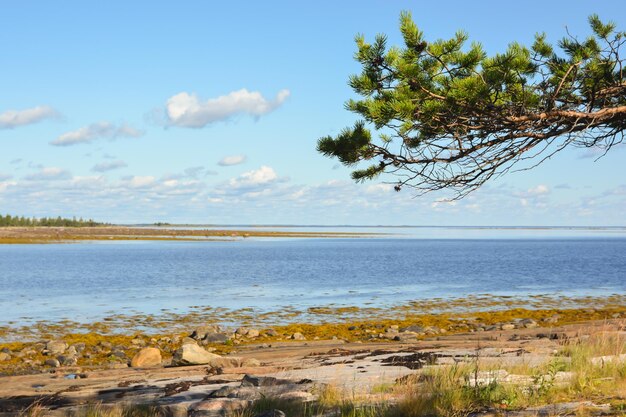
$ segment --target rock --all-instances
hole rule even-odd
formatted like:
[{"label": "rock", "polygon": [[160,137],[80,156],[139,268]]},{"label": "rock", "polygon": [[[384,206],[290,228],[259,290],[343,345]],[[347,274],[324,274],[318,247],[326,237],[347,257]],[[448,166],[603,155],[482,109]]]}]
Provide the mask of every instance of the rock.
[{"label": "rock", "polygon": [[233,398],[244,399],[252,401],[257,400],[263,398],[263,394],[255,387],[250,387],[248,386],[240,387],[225,386],[211,393],[209,397],[216,398]]},{"label": "rock", "polygon": [[11,357],[11,355],[5,352],[0,352],[0,362],[9,360]]},{"label": "rock", "polygon": [[75,346],[73,345],[67,349],[67,355],[73,357],[79,356]]},{"label": "rock", "polygon": [[507,324],[503,324],[500,326],[501,330],[506,330],[504,331],[511,330],[515,329],[515,325],[510,323],[505,323]]},{"label": "rock", "polygon": [[107,368],[110,369],[123,369],[128,368],[128,364],[126,363],[122,363],[116,362],[118,363],[111,363],[107,365]]},{"label": "rock", "polygon": [[241,364],[242,367],[259,367],[262,365],[260,361],[256,359],[252,358],[246,358],[245,360],[244,358]]},{"label": "rock", "polygon": [[61,355],[57,357],[57,359],[61,365],[66,366],[73,366],[77,365],[77,358],[73,356],[69,355]]},{"label": "rock", "polygon": [[253,338],[257,337],[261,334],[258,330],[245,327],[240,327],[235,331],[235,335],[244,336],[248,337],[249,338]]},{"label": "rock", "polygon": [[582,410],[590,411],[594,410],[594,415],[608,415],[611,409],[611,404],[596,404],[590,401],[572,401],[574,402],[560,403],[552,403],[548,405],[544,405],[532,407],[528,407],[526,410],[531,415],[547,416],[566,415],[575,415],[577,411]]},{"label": "rock", "polygon": [[36,354],[37,352],[34,350],[28,347],[26,347],[17,353],[16,356],[22,358],[28,356],[32,356]]},{"label": "rock", "polygon": [[198,416],[219,416],[230,415],[237,411],[244,409],[249,405],[250,401],[232,398],[220,398],[218,399],[213,399],[202,401],[192,405],[189,409],[189,416],[195,417]]},{"label": "rock", "polygon": [[275,337],[279,336],[278,332],[276,330],[269,328],[271,329],[266,329],[264,332],[264,334],[270,337]]},{"label": "rock", "polygon": [[199,340],[205,339],[208,335],[215,333],[218,333],[220,330],[219,326],[215,325],[211,325],[207,326],[202,326],[195,329],[190,336],[190,337],[194,339]]},{"label": "rock", "polygon": [[428,326],[423,330],[425,334],[432,335],[438,334],[440,333],[440,329],[438,327],[432,326]]},{"label": "rock", "polygon": [[137,346],[142,347],[146,346],[146,342],[143,339],[139,338],[133,338],[130,343],[134,346]]},{"label": "rock", "polygon": [[307,340],[305,336],[301,333],[299,332],[295,332],[297,333],[292,334],[291,339],[296,340],[302,341]]},{"label": "rock", "polygon": [[197,341],[195,339],[188,337],[184,337],[182,340],[181,344],[183,345],[192,344],[197,344]]},{"label": "rock", "polygon": [[221,357],[218,355],[207,352],[205,349],[195,344],[185,344],[176,351],[172,359],[172,366],[196,365],[209,364],[211,361]]},{"label": "rock", "polygon": [[60,366],[60,362],[56,359],[52,358],[50,359],[48,359],[43,363],[47,366],[51,367],[56,368]]},{"label": "rock", "polygon": [[422,326],[416,325],[410,325],[412,326],[405,327],[399,330],[402,332],[409,332],[416,333],[416,334],[424,332],[424,328]]},{"label": "rock", "polygon": [[500,369],[501,370],[485,371],[480,371],[470,377],[467,384],[471,387],[488,385],[497,382],[501,382],[505,380],[509,375],[507,371]]},{"label": "rock", "polygon": [[626,363],[626,354],[621,354],[619,355],[609,355],[605,356],[593,357],[590,360],[591,364],[598,366],[598,365],[603,366],[614,363],[619,364]]},{"label": "rock", "polygon": [[214,368],[237,368],[242,366],[242,361],[243,361],[241,357],[227,356],[229,357],[218,357],[212,360],[208,363]]},{"label": "rock", "polygon": [[317,398],[312,394],[305,391],[289,391],[291,392],[286,392],[278,395],[277,398],[281,400],[288,401],[309,402],[314,400]]},{"label": "rock", "polygon": [[260,334],[260,332],[258,330],[254,329],[249,329],[246,335],[249,338],[255,338],[259,336]]},{"label": "rock", "polygon": [[526,328],[534,328],[538,326],[537,322],[535,320],[528,318],[520,321],[520,325]]},{"label": "rock", "polygon": [[542,319],[543,322],[550,324],[554,324],[558,322],[560,320],[561,316],[559,314],[555,314],[550,317]]},{"label": "rock", "polygon": [[123,360],[127,360],[128,358],[125,352],[121,350],[117,349],[115,350],[113,350],[110,355],[112,357],[118,358]]},{"label": "rock", "polygon": [[107,341],[101,341],[99,344],[99,346],[105,349],[111,349],[113,344]]},{"label": "rock", "polygon": [[160,350],[156,348],[147,347],[142,349],[132,358],[131,363],[131,367],[136,368],[140,368],[160,366],[161,364],[162,358]]},{"label": "rock", "polygon": [[245,374],[242,380],[241,386],[247,386],[262,387],[282,385],[291,384],[292,381],[285,379],[281,379],[273,377],[255,376]]},{"label": "rock", "polygon": [[65,341],[60,341],[56,340],[58,341],[50,341],[46,343],[46,347],[45,348],[49,355],[58,355],[63,354],[68,347],[67,343],[63,342]]},{"label": "rock", "polygon": [[80,353],[84,351],[86,347],[86,344],[81,342],[82,343],[77,343],[71,346],[72,347],[74,348],[77,353]]},{"label": "rock", "polygon": [[231,339],[230,338],[227,334],[221,333],[209,333],[201,340],[205,343],[224,343]]},{"label": "rock", "polygon": [[409,332],[402,332],[394,335],[393,340],[402,342],[415,341],[417,336],[415,333]]},{"label": "rock", "polygon": [[286,417],[286,414],[282,411],[277,409],[273,409],[273,410],[266,411],[259,414],[257,414],[253,417]]}]

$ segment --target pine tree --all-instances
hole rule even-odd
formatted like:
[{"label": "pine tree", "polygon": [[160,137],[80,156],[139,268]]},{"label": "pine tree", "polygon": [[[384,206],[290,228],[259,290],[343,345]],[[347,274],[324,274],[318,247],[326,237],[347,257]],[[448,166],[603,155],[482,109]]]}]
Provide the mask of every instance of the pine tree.
[{"label": "pine tree", "polygon": [[387,47],[387,37],[379,34],[371,44],[361,35],[356,37],[356,59],[362,66],[362,73],[350,77],[349,84],[362,99],[347,101],[346,108],[360,116],[354,127],[344,129],[335,137],[329,136],[319,139],[317,150],[351,167],[367,160],[371,165],[353,170],[352,176],[357,182],[372,179],[383,173],[397,174],[396,191],[407,185],[422,193],[444,189],[453,190],[457,199],[476,189],[495,176],[505,173],[518,163],[529,160],[522,168],[532,167],[567,147],[593,147],[605,152],[624,140],[626,125],[626,85],[620,51],[626,41],[626,32],[618,32],[614,23],[603,23],[596,14],[589,17],[592,35],[583,40],[567,35],[556,47],[547,42],[545,34],[537,34],[531,47],[512,42],[504,53],[488,56],[479,43],[467,44],[469,36],[461,30],[449,40],[427,41],[408,12],[400,15],[400,30],[404,39],[404,47]]}]

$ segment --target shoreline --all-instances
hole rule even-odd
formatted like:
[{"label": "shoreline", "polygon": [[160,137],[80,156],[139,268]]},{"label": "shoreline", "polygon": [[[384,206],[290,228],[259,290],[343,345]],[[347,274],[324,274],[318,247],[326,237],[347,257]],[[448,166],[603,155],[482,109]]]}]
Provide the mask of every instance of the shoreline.
[{"label": "shoreline", "polygon": [[[107,353],[110,360],[96,367],[77,363],[66,363],[19,375],[0,377],[0,416],[125,416],[132,411],[142,416],[259,416],[272,409],[286,410],[290,416],[405,416],[401,410],[419,410],[429,404],[419,393],[426,389],[439,396],[462,391],[469,395],[468,401],[441,402],[442,411],[456,411],[464,415],[479,413],[498,415],[506,410],[519,417],[542,415],[621,415],[626,404],[622,395],[626,386],[622,369],[626,369],[626,320],[620,319],[582,321],[577,324],[530,325],[529,321],[519,321],[517,326],[491,331],[433,335],[422,338],[401,338],[407,331],[389,326],[385,330],[396,338],[361,341],[296,339],[268,343],[255,334],[239,332],[240,338],[250,342],[234,346],[229,352],[215,350],[201,340],[201,330],[213,334],[209,328],[196,329],[181,340],[176,352],[192,347],[210,356],[205,363],[180,363],[166,353],[160,363],[143,366],[131,366],[137,359],[119,350],[119,340],[105,341],[93,346],[80,346],[81,355],[92,354],[94,347]],[[57,361],[51,351],[56,349],[68,356],[80,343],[50,341],[38,348],[45,350],[47,361]],[[136,352],[163,348],[160,340],[136,336],[132,344]],[[302,413],[313,405],[319,408],[319,413]],[[346,405],[357,411],[344,414]],[[363,408],[372,412],[356,413]]]},{"label": "shoreline", "polygon": [[[272,316],[231,327],[219,326],[210,315],[179,316],[171,323],[144,316],[143,321],[128,320],[122,328],[110,320],[83,324],[61,323],[41,323],[23,334],[17,329],[1,328],[16,340],[0,344],[0,417],[88,417],[160,416],[193,417],[257,417],[272,409],[284,410],[288,416],[325,417],[404,417],[427,405],[430,397],[419,393],[430,390],[440,396],[463,391],[468,397],[439,405],[447,410],[443,415],[499,415],[505,409],[517,417],[534,417],[538,415],[619,416],[626,404],[626,297],[626,294],[608,297],[558,298],[539,297],[521,307],[522,300],[487,296],[413,303],[374,313],[371,309],[318,307],[311,312],[323,318],[317,322],[308,321],[282,322]],[[142,331],[141,325],[152,325],[153,331]]]},{"label": "shoreline", "polygon": [[[147,315],[106,317],[102,320],[83,323],[62,320],[57,322],[39,321],[32,325],[16,326],[9,324],[0,326],[0,350],[11,356],[0,362],[0,374],[23,373],[44,369],[45,355],[36,353],[36,346],[41,351],[41,345],[52,340],[64,341],[69,345],[78,343],[93,348],[103,344],[124,346],[128,358],[138,350],[133,340],[151,341],[159,345],[166,356],[179,347],[181,342],[197,329],[207,327],[219,328],[220,337],[215,341],[209,340],[204,345],[221,353],[228,353],[241,346],[257,343],[268,344],[298,340],[292,335],[298,334],[307,340],[341,340],[348,343],[393,342],[396,335],[386,333],[387,329],[411,329],[407,337],[417,340],[468,333],[489,334],[503,330],[530,328],[546,328],[587,322],[626,319],[626,295],[616,295],[609,297],[587,297],[578,299],[558,298],[540,298],[522,307],[524,300],[492,300],[491,305],[487,304],[487,297],[446,300],[432,300],[384,309],[349,307],[320,307],[308,310],[309,317],[318,315],[316,320],[297,319],[294,311],[286,311],[281,319],[276,313],[255,316],[249,309],[211,314],[205,310],[195,313],[173,315],[167,318]],[[77,362],[84,366],[101,366],[111,359],[105,355],[95,355]],[[241,336],[242,329],[252,329],[253,337]],[[22,360],[26,355],[15,355],[19,352],[30,352],[29,363]],[[230,323],[225,324],[225,318],[230,318]]]},{"label": "shoreline", "polygon": [[359,238],[379,236],[384,236],[384,234],[376,233],[326,232],[294,232],[220,229],[182,229],[114,226],[98,226],[94,227],[0,227],[0,244],[31,244],[64,243],[96,241],[198,241],[234,241],[247,238]]},{"label": "shoreline", "polygon": [[[89,227],[46,227],[42,226],[26,227],[0,227],[0,244],[49,244],[108,241],[191,241],[200,242],[223,241],[236,241],[247,238],[363,238],[395,236],[397,230],[420,230],[518,232],[587,232],[591,233],[606,232],[602,237],[613,238],[626,238],[626,226],[450,226],[354,226],[276,225],[168,225],[164,226],[154,225],[104,225]],[[356,229],[359,231],[345,231],[341,229]],[[307,229],[322,229],[308,232]],[[293,229],[288,231],[271,229]],[[459,237],[459,239],[466,239],[469,237]]]},{"label": "shoreline", "polygon": [[355,323],[399,321],[427,322],[436,321],[451,324],[456,320],[477,317],[508,317],[514,312],[522,313],[540,319],[549,314],[562,314],[583,317],[584,320],[606,318],[597,315],[603,312],[614,314],[626,313],[626,293],[613,293],[604,295],[570,296],[559,294],[503,295],[488,293],[461,297],[430,298],[414,300],[390,305],[347,305],[327,304],[298,307],[291,304],[271,308],[255,307],[230,308],[207,305],[193,305],[180,312],[162,308],[158,313],[134,312],[113,314],[109,312],[81,321],[71,320],[66,317],[39,319],[27,317],[0,324],[0,343],[10,341],[6,338],[15,335],[21,339],[46,334],[57,336],[58,329],[67,332],[90,332],[97,331],[107,334],[129,334],[139,331],[150,333],[158,329],[162,332],[174,332],[183,331],[190,326],[200,326],[208,323],[228,327],[253,326],[258,327],[304,325],[318,326],[333,323]]}]

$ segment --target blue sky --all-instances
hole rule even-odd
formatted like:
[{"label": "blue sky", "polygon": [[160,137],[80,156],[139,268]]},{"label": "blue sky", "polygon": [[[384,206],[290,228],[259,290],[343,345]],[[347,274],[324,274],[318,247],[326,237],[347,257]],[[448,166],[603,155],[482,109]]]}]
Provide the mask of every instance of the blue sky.
[{"label": "blue sky", "polygon": [[390,44],[401,44],[397,23],[401,10],[409,10],[428,40],[452,36],[457,29],[464,29],[490,53],[502,51],[510,41],[530,42],[535,32],[546,32],[553,42],[568,31],[583,36],[588,33],[586,18],[593,12],[625,29],[626,3],[616,2],[528,1],[520,4],[500,1],[464,2],[351,1],[287,2],[97,2],[13,2],[3,6],[0,98],[0,213],[42,216],[73,215],[114,222],[150,222],[157,221],[238,224],[585,225],[624,225],[626,204],[626,149],[618,148],[596,162],[594,153],[578,149],[566,150],[534,170],[508,174],[459,202],[447,203],[437,193],[415,198],[410,189],[395,194],[383,181],[355,184],[349,179],[349,170],[315,152],[316,140],[352,124],[357,116],[343,109],[343,103],[354,95],[347,85],[348,76],[361,70],[353,59],[355,34],[362,33],[370,40],[377,33],[387,33]]}]

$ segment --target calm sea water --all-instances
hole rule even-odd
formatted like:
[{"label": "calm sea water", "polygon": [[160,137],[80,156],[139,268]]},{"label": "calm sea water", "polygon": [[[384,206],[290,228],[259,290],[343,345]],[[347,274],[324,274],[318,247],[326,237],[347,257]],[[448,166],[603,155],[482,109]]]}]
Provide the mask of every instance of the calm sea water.
[{"label": "calm sea water", "polygon": [[130,242],[35,245],[0,245],[0,324],[16,324],[39,320],[55,320],[66,318],[81,321],[97,319],[112,313],[157,313],[163,309],[184,312],[194,306],[223,307],[233,309],[252,307],[262,310],[272,310],[289,305],[301,308],[310,306],[349,305],[389,306],[413,300],[486,294],[528,296],[543,294],[584,296],[626,293],[626,235],[623,230],[542,230],[442,229],[438,230],[388,229],[368,229],[369,232],[392,232],[393,236],[357,239],[274,239],[225,242]]}]

